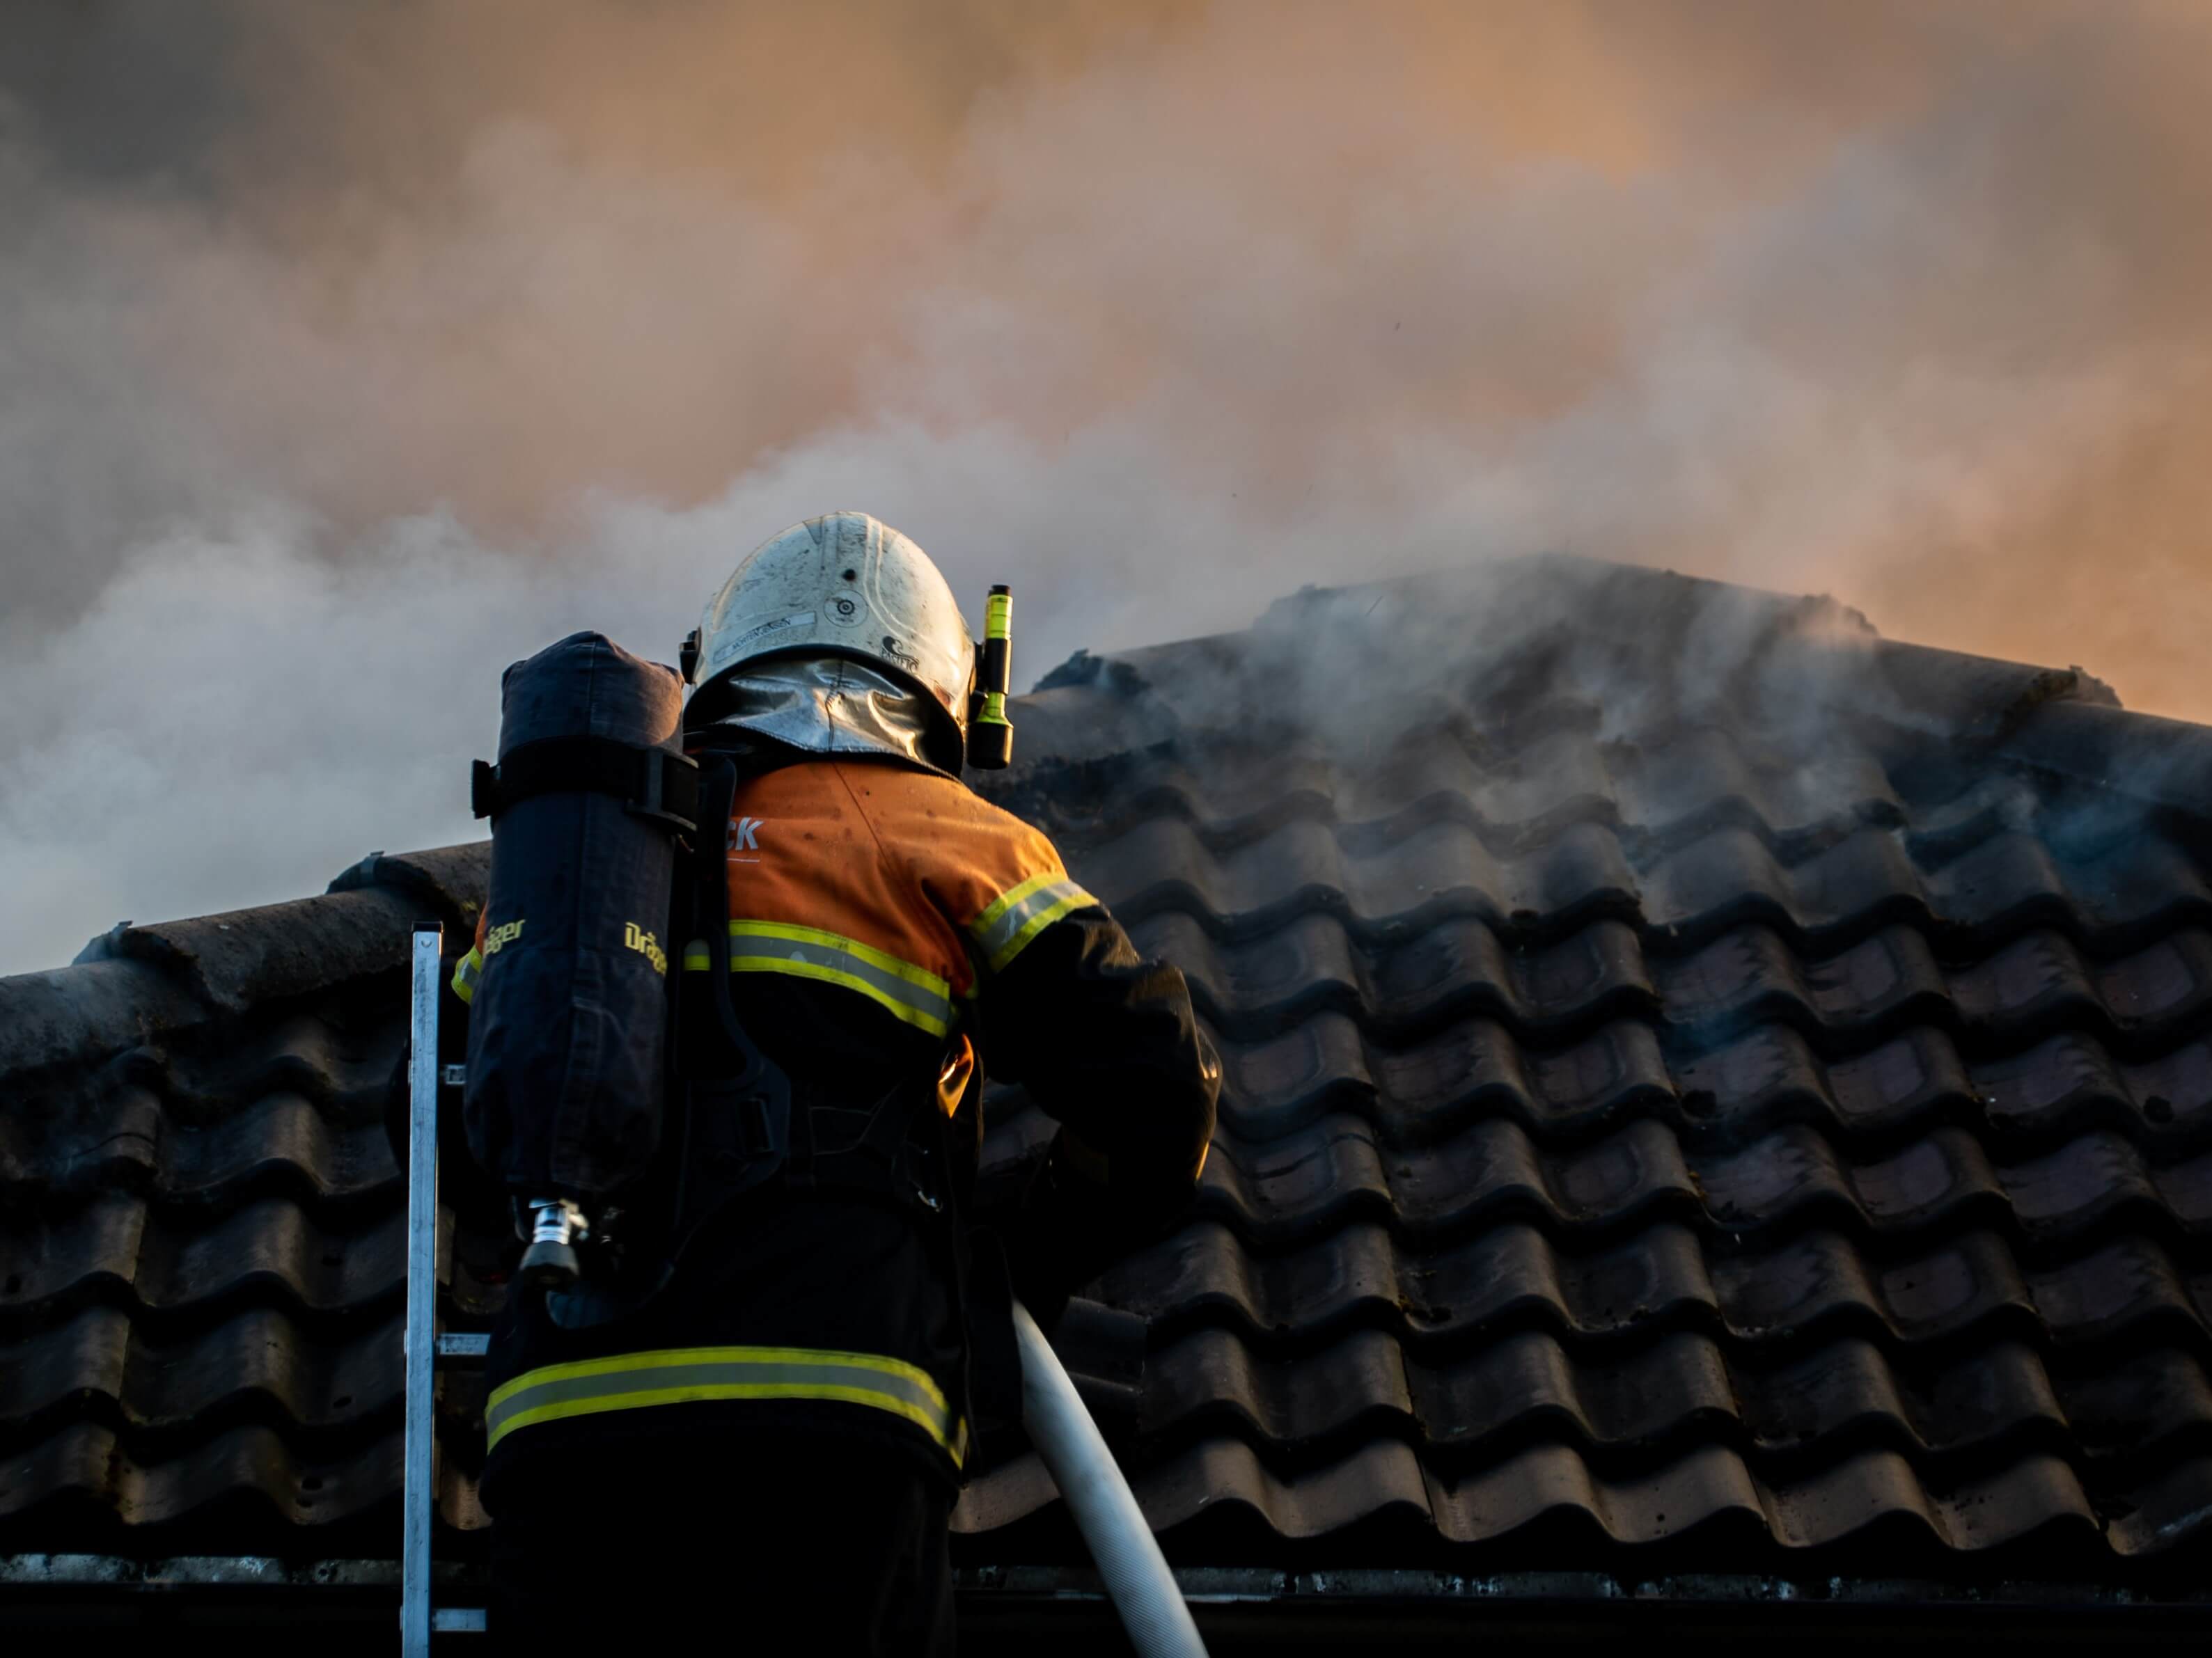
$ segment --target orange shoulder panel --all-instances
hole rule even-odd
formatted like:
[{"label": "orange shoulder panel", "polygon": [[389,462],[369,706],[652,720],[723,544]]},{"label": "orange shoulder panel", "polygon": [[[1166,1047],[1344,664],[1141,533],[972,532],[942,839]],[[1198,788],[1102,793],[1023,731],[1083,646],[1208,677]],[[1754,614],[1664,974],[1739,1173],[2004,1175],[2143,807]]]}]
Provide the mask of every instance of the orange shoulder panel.
[{"label": "orange shoulder panel", "polygon": [[930,902],[963,931],[971,952],[991,972],[1006,967],[1042,929],[1063,915],[1097,901],[1070,879],[1057,850],[1043,833],[947,779],[906,772],[884,791],[871,816],[888,843],[905,848],[916,880]]},{"label": "orange shoulder panel", "polygon": [[[857,977],[903,993],[882,975],[910,980],[915,969],[956,998],[973,993],[976,959],[995,967],[1012,958],[1000,950],[1019,929],[1070,888],[1059,857],[1046,836],[947,778],[883,765],[821,760],[782,768],[741,786],[728,831],[727,851],[732,936],[753,922],[762,953],[800,956],[817,944],[819,977],[834,965],[844,984]],[[821,951],[857,945],[857,961]]]}]

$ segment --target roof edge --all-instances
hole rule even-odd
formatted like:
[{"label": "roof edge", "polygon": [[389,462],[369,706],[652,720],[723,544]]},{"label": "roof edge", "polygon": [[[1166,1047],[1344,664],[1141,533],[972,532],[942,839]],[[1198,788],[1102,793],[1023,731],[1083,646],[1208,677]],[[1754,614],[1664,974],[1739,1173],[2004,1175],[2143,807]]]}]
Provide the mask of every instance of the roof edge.
[{"label": "roof edge", "polygon": [[471,928],[489,878],[489,841],[398,856],[374,853],[340,874],[326,894],[147,926],[124,924],[97,936],[69,966],[0,977],[0,1072],[30,1072],[64,1063],[86,1064],[273,1001],[297,999],[353,979],[401,967],[413,923],[427,917],[453,928]]}]

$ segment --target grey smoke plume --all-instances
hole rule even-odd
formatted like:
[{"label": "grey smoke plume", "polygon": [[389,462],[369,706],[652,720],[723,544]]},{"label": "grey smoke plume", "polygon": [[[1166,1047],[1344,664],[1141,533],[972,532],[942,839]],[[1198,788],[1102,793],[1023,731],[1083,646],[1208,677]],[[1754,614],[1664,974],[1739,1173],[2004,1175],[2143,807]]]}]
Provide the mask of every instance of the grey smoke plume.
[{"label": "grey smoke plume", "polygon": [[1016,582],[1024,677],[1067,654],[1239,626],[1287,591],[1551,546],[1842,598],[1894,636],[2098,671],[2135,707],[2212,716],[2201,644],[2212,623],[2212,10],[2154,0],[1989,3],[998,6],[232,4],[14,5],[0,17],[0,971],[53,963],[103,926],[309,891],[362,852],[464,837],[463,762],[493,740],[499,667],[580,624],[665,654],[735,557],[785,523],[840,505],[876,511],[937,554],[963,596]]}]

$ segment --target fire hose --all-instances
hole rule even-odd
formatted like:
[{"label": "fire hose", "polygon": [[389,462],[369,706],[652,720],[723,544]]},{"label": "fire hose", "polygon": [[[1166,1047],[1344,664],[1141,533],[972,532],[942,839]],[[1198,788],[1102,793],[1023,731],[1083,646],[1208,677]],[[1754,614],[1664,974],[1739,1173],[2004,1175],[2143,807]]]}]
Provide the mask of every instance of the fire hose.
[{"label": "fire hose", "polygon": [[1123,1475],[1066,1371],[1029,1311],[1017,1301],[1012,1307],[1021,1360],[1024,1422],[1038,1455],[1051,1474],[1100,1573],[1102,1582],[1139,1658],[1205,1658],[1206,1649],[1191,1613]]}]

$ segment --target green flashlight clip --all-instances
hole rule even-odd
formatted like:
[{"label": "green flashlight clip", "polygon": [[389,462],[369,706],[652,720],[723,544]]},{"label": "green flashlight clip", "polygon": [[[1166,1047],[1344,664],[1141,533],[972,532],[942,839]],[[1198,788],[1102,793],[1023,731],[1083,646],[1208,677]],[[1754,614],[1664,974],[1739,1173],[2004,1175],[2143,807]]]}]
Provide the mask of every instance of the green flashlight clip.
[{"label": "green flashlight clip", "polygon": [[966,756],[969,766],[979,769],[1004,769],[1011,762],[1012,728],[1005,707],[1011,683],[1011,591],[1006,585],[993,586],[987,598],[985,636],[982,642],[976,688],[970,695]]}]

